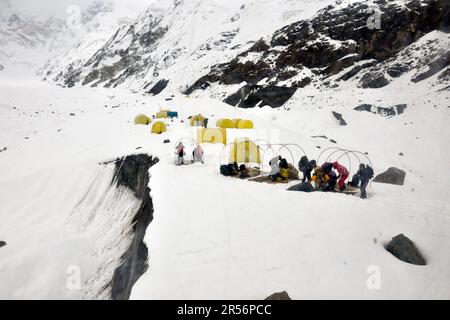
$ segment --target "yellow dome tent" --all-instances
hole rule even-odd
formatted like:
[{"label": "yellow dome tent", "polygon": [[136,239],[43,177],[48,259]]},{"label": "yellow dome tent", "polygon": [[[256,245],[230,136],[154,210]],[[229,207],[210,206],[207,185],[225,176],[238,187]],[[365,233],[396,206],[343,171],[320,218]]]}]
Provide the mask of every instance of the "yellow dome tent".
[{"label": "yellow dome tent", "polygon": [[261,164],[261,156],[259,147],[253,142],[247,138],[243,139],[236,139],[233,144],[230,153],[229,161],[239,163],[254,163]]},{"label": "yellow dome tent", "polygon": [[253,129],[254,127],[254,125],[252,121],[250,120],[240,120],[239,122],[238,120],[237,127],[235,128],[242,129]]},{"label": "yellow dome tent", "polygon": [[147,125],[151,123],[151,119],[145,115],[144,114],[140,114],[136,116],[134,121],[136,125]]},{"label": "yellow dome tent", "polygon": [[204,143],[221,144],[227,144],[227,138],[226,129],[220,128],[199,128],[197,131],[197,143],[200,144]]},{"label": "yellow dome tent", "polygon": [[232,119],[233,124],[233,128],[238,128],[238,125],[239,121],[243,120],[241,119]]},{"label": "yellow dome tent", "polygon": [[159,122],[155,122],[152,127],[152,133],[155,134],[160,134],[167,131],[167,129],[165,123],[158,121]]},{"label": "yellow dome tent", "polygon": [[193,126],[197,126],[198,122],[201,122],[203,125],[203,121],[206,119],[201,115],[198,115],[191,117],[190,121],[190,125]]},{"label": "yellow dome tent", "polygon": [[156,118],[159,119],[163,119],[168,118],[168,111],[161,111],[157,113],[156,114]]},{"label": "yellow dome tent", "polygon": [[216,122],[216,126],[220,128],[229,129],[227,128],[231,129],[235,128],[233,121],[229,119],[220,119]]}]

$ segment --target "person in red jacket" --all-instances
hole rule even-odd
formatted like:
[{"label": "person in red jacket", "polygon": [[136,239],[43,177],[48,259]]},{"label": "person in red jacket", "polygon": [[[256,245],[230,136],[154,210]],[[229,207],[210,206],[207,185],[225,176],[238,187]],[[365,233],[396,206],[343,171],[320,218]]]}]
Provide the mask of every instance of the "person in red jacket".
[{"label": "person in red jacket", "polygon": [[338,184],[341,191],[345,190],[345,181],[348,179],[349,175],[349,171],[343,166],[337,162],[333,162],[333,167],[338,173],[339,174],[337,178],[339,179]]}]

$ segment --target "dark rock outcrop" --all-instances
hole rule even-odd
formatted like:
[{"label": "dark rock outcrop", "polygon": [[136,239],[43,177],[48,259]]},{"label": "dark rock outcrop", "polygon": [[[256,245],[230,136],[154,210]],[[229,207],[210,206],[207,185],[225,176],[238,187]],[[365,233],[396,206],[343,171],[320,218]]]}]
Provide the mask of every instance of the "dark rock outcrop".
[{"label": "dark rock outcrop", "polygon": [[282,292],[275,293],[266,298],[265,300],[270,300],[274,301],[281,300],[292,300],[286,291],[282,291]]},{"label": "dark rock outcrop", "polygon": [[389,80],[386,79],[383,73],[378,72],[376,73],[368,72],[370,73],[367,73],[361,78],[360,83],[362,88],[373,88],[371,89],[381,88],[386,86],[389,84]]},{"label": "dark rock outcrop", "polygon": [[0,241],[0,248],[5,246],[8,244],[4,241]]},{"label": "dark rock outcrop", "polygon": [[367,104],[363,104],[359,106],[354,108],[355,111],[363,111],[370,112],[384,116],[394,116],[398,115],[403,114],[406,108],[407,108],[407,104],[401,104],[393,106],[387,107],[377,107],[373,105]]},{"label": "dark rock outcrop", "polygon": [[242,87],[239,91],[225,99],[225,102],[231,105],[240,107],[241,108],[252,108],[258,106],[258,107],[269,106],[273,108],[277,108],[282,106],[286,102],[295,94],[297,88],[293,88],[272,86],[266,87],[254,85],[247,85]]},{"label": "dark rock outcrop", "polygon": [[406,172],[400,169],[393,167],[389,168],[386,172],[379,174],[381,175],[376,176],[373,182],[390,184],[397,185],[404,185],[404,183],[406,176]]},{"label": "dark rock outcrop", "polygon": [[338,113],[333,111],[332,113],[335,118],[339,121],[339,125],[342,126],[347,126],[347,124],[345,120],[343,118],[342,114]]},{"label": "dark rock outcrop", "polygon": [[428,65],[428,70],[415,76],[411,81],[415,83],[426,79],[436,74],[444,69],[448,66],[450,65],[450,51],[448,51],[448,52],[435,60]]},{"label": "dark rock outcrop", "polygon": [[127,251],[122,255],[122,264],[115,270],[111,284],[112,289],[111,294],[113,300],[125,300],[129,298],[133,286],[140,277],[148,268],[148,250],[143,241],[147,228],[153,219],[153,203],[150,196],[149,179],[149,169],[158,162],[158,160],[142,153],[141,155],[133,155],[122,159],[118,159],[115,163],[115,176],[113,182],[118,186],[122,186],[131,189],[137,198],[141,200],[141,205],[133,220],[133,226],[134,236],[131,244]]},{"label": "dark rock outcrop", "polygon": [[169,80],[161,79],[147,92],[155,96],[161,93],[167,86],[169,82]]},{"label": "dark rock outcrop", "polygon": [[422,255],[413,242],[403,234],[395,236],[387,245],[385,249],[400,260],[411,264],[418,265],[426,265],[426,262]]},{"label": "dark rock outcrop", "polygon": [[[271,40],[267,43],[261,40],[229,62],[213,66],[210,72],[192,85],[189,94],[209,83],[216,82],[221,85],[243,84],[252,86],[264,83],[263,87],[283,86],[301,88],[325,79],[348,69],[350,69],[336,80],[345,81],[351,79],[363,70],[367,71],[359,79],[360,87],[365,88],[382,88],[390,83],[390,77],[397,78],[409,70],[408,63],[395,63],[396,55],[429,32],[436,30],[448,31],[450,18],[449,1],[443,0],[429,0],[425,1],[407,0],[400,4],[395,1],[376,1],[382,17],[382,29],[372,29],[367,27],[367,21],[374,11],[369,9],[369,4],[363,1],[352,3],[345,7],[338,9],[331,5],[323,9],[311,19],[299,21],[280,29],[274,33]],[[415,81],[428,77],[449,64],[445,57],[432,64],[429,71],[416,77]],[[294,78],[305,68],[310,69],[312,76],[306,81]],[[225,99],[234,105],[238,105],[239,93]],[[385,70],[379,67],[391,59],[394,63],[388,65]]]}]

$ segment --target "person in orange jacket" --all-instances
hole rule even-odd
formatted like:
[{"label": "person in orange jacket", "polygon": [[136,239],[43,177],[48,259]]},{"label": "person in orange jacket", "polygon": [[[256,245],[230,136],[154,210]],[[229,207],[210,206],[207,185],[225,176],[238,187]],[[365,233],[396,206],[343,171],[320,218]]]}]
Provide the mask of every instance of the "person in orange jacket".
[{"label": "person in orange jacket", "polygon": [[329,177],[320,166],[318,166],[314,169],[314,173],[309,182],[314,181],[316,190],[320,190],[324,191],[330,179]]}]

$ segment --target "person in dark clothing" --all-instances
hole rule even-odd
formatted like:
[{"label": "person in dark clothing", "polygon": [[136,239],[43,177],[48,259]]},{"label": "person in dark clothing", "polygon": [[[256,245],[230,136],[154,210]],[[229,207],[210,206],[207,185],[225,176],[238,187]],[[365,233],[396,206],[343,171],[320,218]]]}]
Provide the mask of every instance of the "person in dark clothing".
[{"label": "person in dark clothing", "polygon": [[279,166],[282,169],[288,169],[289,166],[287,160],[284,158],[283,157],[280,161]]},{"label": "person in dark clothing", "polygon": [[208,123],[209,119],[207,118],[205,118],[203,122],[203,124],[204,128],[208,128]]},{"label": "person in dark clothing", "polygon": [[[299,165],[299,170],[303,173],[303,177],[302,182],[310,181],[311,179],[311,172],[316,168],[317,164],[315,160],[310,160],[312,161],[308,161],[300,166],[300,162]],[[307,157],[306,160],[308,160]]]},{"label": "person in dark clothing", "polygon": [[371,167],[367,165],[367,166],[364,164],[360,164],[359,171],[355,174],[359,177],[360,183],[361,196],[362,200],[367,198],[366,188],[373,177],[373,171]]},{"label": "person in dark clothing", "polygon": [[335,192],[337,190],[335,190],[338,179],[336,173],[333,171],[331,170],[328,172],[325,171],[327,175],[328,175],[330,179],[328,183],[327,191]]},{"label": "person in dark clothing", "polygon": [[325,172],[328,174],[329,173],[333,170],[333,164],[328,162],[325,162],[322,166],[322,168],[324,171]]}]

